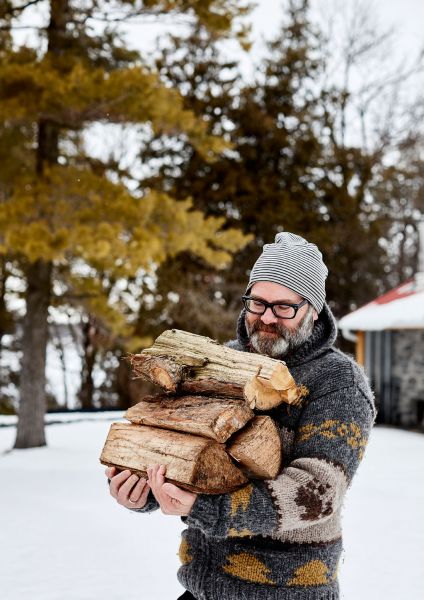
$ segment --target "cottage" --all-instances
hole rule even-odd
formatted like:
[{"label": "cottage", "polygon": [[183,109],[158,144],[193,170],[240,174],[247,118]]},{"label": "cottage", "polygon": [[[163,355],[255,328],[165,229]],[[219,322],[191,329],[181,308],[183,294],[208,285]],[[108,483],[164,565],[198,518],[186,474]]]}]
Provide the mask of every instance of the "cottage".
[{"label": "cottage", "polygon": [[355,340],[357,361],[365,367],[375,392],[379,422],[410,427],[424,427],[424,224],[420,224],[421,244],[418,267],[418,271],[413,278],[342,318],[339,322],[339,326],[345,338]]}]

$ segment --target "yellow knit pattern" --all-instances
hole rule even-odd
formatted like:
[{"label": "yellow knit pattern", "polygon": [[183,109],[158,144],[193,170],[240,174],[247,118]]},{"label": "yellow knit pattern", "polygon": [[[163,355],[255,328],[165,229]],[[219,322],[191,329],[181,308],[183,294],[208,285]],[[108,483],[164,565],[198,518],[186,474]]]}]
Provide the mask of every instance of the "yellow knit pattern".
[{"label": "yellow knit pattern", "polygon": [[231,537],[243,537],[252,536],[255,534],[246,528],[245,528],[239,531],[234,528],[230,528],[228,532],[228,536]]},{"label": "yellow knit pattern", "polygon": [[288,586],[307,586],[320,585],[329,583],[327,576],[329,570],[326,564],[320,560],[312,560],[296,569],[292,578],[287,583]]},{"label": "yellow knit pattern", "polygon": [[189,563],[193,560],[193,558],[190,553],[190,547],[186,539],[184,537],[181,541],[178,553],[180,560],[183,565],[185,565]]},{"label": "yellow knit pattern", "polygon": [[231,494],[231,516],[234,516],[237,512],[239,507],[241,506],[244,513],[247,509],[252,495],[253,489],[253,485],[249,484],[236,491]]},{"label": "yellow knit pattern", "polygon": [[301,442],[309,440],[313,436],[317,435],[331,439],[343,439],[350,446],[355,449],[358,449],[359,458],[361,459],[363,455],[365,447],[367,443],[367,438],[363,436],[360,426],[356,422],[352,421],[348,424],[345,423],[339,420],[328,419],[319,425],[309,424],[300,427],[298,431],[298,441]]},{"label": "yellow knit pattern", "polygon": [[268,567],[254,556],[246,552],[241,552],[237,554],[232,554],[227,556],[227,564],[223,566],[223,570],[230,574],[251,582],[275,585],[275,583],[266,575],[271,572]]}]

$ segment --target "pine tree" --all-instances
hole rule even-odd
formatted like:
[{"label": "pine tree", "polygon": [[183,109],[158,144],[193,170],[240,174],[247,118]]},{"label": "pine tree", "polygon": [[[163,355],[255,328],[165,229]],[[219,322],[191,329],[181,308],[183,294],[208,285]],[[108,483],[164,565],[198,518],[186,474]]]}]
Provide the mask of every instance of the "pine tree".
[{"label": "pine tree", "polygon": [[[179,145],[178,163],[166,160],[154,182],[178,197],[184,197],[190,189],[195,205],[210,215],[225,215],[229,224],[242,226],[245,233],[252,235],[252,242],[237,254],[228,274],[214,273],[209,267],[199,271],[199,265],[172,265],[173,278],[163,278],[161,306],[167,304],[165,287],[180,280],[179,290],[188,288],[196,300],[186,301],[187,307],[205,305],[212,318],[205,319],[200,311],[186,310],[186,318],[180,309],[181,305],[170,307],[172,319],[178,314],[181,323],[189,324],[193,318],[200,329],[210,328],[209,333],[219,338],[228,337],[228,329],[239,308],[239,297],[248,279],[248,272],[259,253],[263,243],[272,240],[275,234],[283,228],[300,233],[310,227],[316,211],[317,202],[314,189],[310,187],[311,175],[320,155],[320,144],[314,130],[317,113],[317,102],[313,95],[312,83],[317,64],[310,48],[312,35],[305,20],[306,7],[293,5],[285,26],[275,42],[270,44],[270,58],[264,63],[262,75],[254,85],[246,86],[227,65],[225,71],[218,52],[213,53],[213,40],[206,46],[199,35],[191,41],[197,52],[184,73],[176,60],[169,59],[162,66],[163,74],[183,91],[187,107],[199,107],[208,112],[213,130],[226,131],[233,148],[212,164],[207,163],[189,142]],[[155,158],[160,159],[164,148],[157,151]],[[222,79],[230,73],[230,80],[227,85]],[[185,285],[189,277],[191,285]]]},{"label": "pine tree", "polygon": [[[237,305],[224,304],[219,292],[221,285],[228,279],[229,271],[218,270],[190,252],[186,252],[163,263],[157,271],[157,284],[150,294],[149,301],[141,306],[138,327],[139,335],[156,337],[165,327],[171,326],[192,331],[224,340],[233,326]],[[199,115],[206,115],[209,131],[222,137],[231,143],[228,127],[232,109],[242,85],[236,62],[222,57],[218,48],[216,35],[203,27],[194,27],[185,38],[183,44],[179,38],[171,36],[163,42],[157,53],[155,64],[164,81],[180,90],[183,95],[184,106]],[[170,136],[166,138],[154,136],[145,143],[141,154],[142,164],[154,164],[152,175],[141,180],[140,185],[162,189],[181,199],[191,194],[196,207],[210,216],[230,219],[221,202],[221,196],[228,192],[227,200],[230,207],[234,189],[220,191],[221,176],[234,166],[223,156],[212,164],[203,158],[196,147],[183,136]]]},{"label": "pine tree", "polygon": [[[269,43],[267,56],[261,63],[260,72],[254,85],[247,85],[238,80],[231,83],[236,93],[227,92],[219,77],[219,57],[208,56],[205,51],[184,72],[170,57],[162,67],[169,79],[183,91],[187,107],[198,107],[200,101],[207,105],[213,127],[226,127],[233,148],[212,164],[207,163],[189,142],[179,144],[177,160],[164,162],[154,182],[178,197],[183,197],[190,189],[196,206],[211,215],[225,215],[229,225],[240,224],[246,234],[252,234],[252,241],[237,254],[228,275],[215,273],[207,267],[200,271],[195,263],[187,270],[187,263],[171,266],[172,276],[164,278],[158,306],[164,314],[178,315],[180,324],[189,328],[193,313],[199,328],[203,327],[201,315],[187,309],[185,318],[180,308],[167,301],[167,291],[197,288],[196,305],[201,306],[202,288],[206,305],[214,318],[209,321],[209,335],[228,336],[227,316],[235,317],[235,302],[248,280],[248,274],[264,243],[273,241],[275,234],[282,230],[298,233],[320,246],[331,273],[327,283],[327,296],[336,315],[340,316],[372,298],[381,291],[388,254],[379,241],[387,235],[389,225],[384,205],[377,200],[375,191],[384,169],[384,152],[374,151],[347,143],[339,134],[338,116],[346,100],[347,90],[321,87],[326,62],[321,50],[321,34],[309,21],[309,3],[304,0],[291,0],[280,33]],[[159,161],[166,149],[162,148],[154,155]],[[198,53],[202,48],[201,39],[197,39]],[[223,328],[218,315],[223,315]],[[193,285],[185,285],[189,278]]]},{"label": "pine tree", "polygon": [[45,370],[49,307],[66,305],[96,315],[106,323],[114,335],[130,341],[132,333],[130,308],[125,301],[129,281],[141,272],[148,273],[167,258],[188,250],[210,264],[224,266],[246,240],[240,232],[222,228],[226,219],[205,217],[187,198],[177,201],[167,193],[151,189],[135,194],[128,186],[128,176],[112,161],[101,161],[88,155],[82,142],[85,130],[92,123],[147,124],[157,133],[182,132],[209,162],[226,147],[225,141],[208,133],[206,122],[185,108],[179,92],[162,84],[157,73],[146,66],[137,52],[127,50],[116,30],[109,24],[98,34],[88,26],[89,18],[114,22],[115,15],[154,15],[187,13],[220,36],[244,35],[243,31],[233,32],[233,19],[245,9],[236,2],[205,0],[188,4],[180,0],[127,1],[78,3],[71,0],[50,0],[48,22],[39,32],[39,47],[13,46],[10,35],[14,22],[31,3],[3,2],[0,11],[2,40],[0,46],[0,119],[5,130],[23,138],[15,154],[23,157],[19,167],[12,161],[10,176],[1,180],[0,229],[0,251],[19,266],[26,282],[26,312],[23,329],[19,419],[15,448],[44,446]]}]

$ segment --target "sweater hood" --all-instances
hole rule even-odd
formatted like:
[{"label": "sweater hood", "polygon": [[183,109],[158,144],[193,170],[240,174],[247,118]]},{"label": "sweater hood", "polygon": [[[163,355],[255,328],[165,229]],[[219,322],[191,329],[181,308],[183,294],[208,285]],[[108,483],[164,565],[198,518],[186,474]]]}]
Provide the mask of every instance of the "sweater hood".
[{"label": "sweater hood", "polygon": [[[296,366],[309,361],[322,354],[333,346],[338,334],[337,326],[335,318],[328,304],[325,302],[323,308],[314,324],[313,331],[311,335],[296,351],[281,358],[289,366]],[[231,347],[241,350],[252,352],[249,342],[249,337],[247,331],[245,321],[246,311],[244,308],[240,313],[237,324],[237,339],[227,344]]]}]

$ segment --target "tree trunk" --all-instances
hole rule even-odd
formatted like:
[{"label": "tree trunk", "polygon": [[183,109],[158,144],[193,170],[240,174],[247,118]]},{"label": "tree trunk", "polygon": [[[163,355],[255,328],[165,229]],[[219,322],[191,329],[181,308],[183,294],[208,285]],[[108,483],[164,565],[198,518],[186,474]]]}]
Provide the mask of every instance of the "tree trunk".
[{"label": "tree trunk", "polygon": [[93,373],[96,356],[96,350],[94,342],[94,338],[96,331],[95,325],[90,315],[89,315],[88,320],[83,325],[83,361],[81,377],[81,386],[78,394],[82,410],[89,410],[93,408],[93,398],[94,388]]},{"label": "tree trunk", "polygon": [[105,465],[114,466],[121,470],[129,469],[133,472],[145,477],[148,466],[152,464],[164,464],[166,468],[166,480],[188,490],[197,492],[215,494],[232,492],[248,482],[248,478],[234,465],[225,450],[223,445],[213,440],[194,435],[150,427],[123,423],[114,423],[111,427],[99,461]]},{"label": "tree trunk", "polygon": [[[45,384],[45,372],[48,331],[47,318],[51,292],[51,284],[52,264],[39,258],[27,268],[26,312],[23,331],[23,354],[20,384],[20,398],[19,415],[15,448],[28,448],[46,445],[44,429],[44,416],[46,409]],[[39,179],[43,178],[46,165],[52,165],[57,163],[59,152],[59,137],[60,129],[56,122],[41,118],[38,124],[38,134],[36,156],[36,174]],[[69,0],[50,0],[50,17],[47,33],[48,46],[47,55],[57,58],[61,57],[66,50],[67,23],[69,6]]]},{"label": "tree trunk", "polygon": [[29,266],[27,272],[26,316],[24,320],[22,344],[23,348],[22,368],[20,378],[20,393],[19,416],[14,448],[26,448],[42,446],[46,445],[44,429],[44,415],[46,410],[45,381],[46,352],[48,336],[48,325],[47,320],[51,286],[51,263],[39,260]]}]

